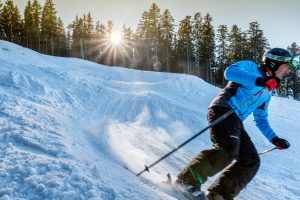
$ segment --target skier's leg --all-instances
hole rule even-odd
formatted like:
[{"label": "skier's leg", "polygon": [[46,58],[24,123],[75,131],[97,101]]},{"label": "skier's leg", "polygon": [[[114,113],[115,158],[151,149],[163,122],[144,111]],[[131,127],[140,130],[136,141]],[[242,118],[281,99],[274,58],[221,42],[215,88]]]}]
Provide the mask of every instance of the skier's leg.
[{"label": "skier's leg", "polygon": [[232,199],[250,182],[257,172],[260,164],[260,160],[255,147],[251,140],[246,131],[242,127],[241,135],[240,139],[241,139],[240,151],[236,162],[227,167],[220,177],[210,186],[209,190],[210,196],[212,196],[217,193],[222,195],[226,199]]},{"label": "skier's leg", "polygon": [[[227,118],[219,123],[210,129],[212,143],[214,148],[200,152],[184,169],[178,176],[177,183],[181,185],[188,185],[192,186],[196,188],[200,186],[207,180],[207,178],[214,175],[226,167],[238,155],[239,149],[239,140],[236,139],[239,138],[242,125],[237,115],[233,114]],[[213,107],[208,110],[208,119],[209,123],[210,123],[228,111],[228,109],[223,107]]]}]

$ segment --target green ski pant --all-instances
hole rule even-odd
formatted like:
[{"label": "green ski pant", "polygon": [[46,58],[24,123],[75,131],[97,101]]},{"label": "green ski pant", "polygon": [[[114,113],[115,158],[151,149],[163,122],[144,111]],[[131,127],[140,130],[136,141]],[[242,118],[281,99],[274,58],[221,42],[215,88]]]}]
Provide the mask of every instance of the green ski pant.
[{"label": "green ski pant", "polygon": [[[257,172],[260,164],[260,160],[255,147],[250,138],[245,130],[241,121],[235,113],[234,113],[210,129],[211,140],[213,144],[213,148],[208,150],[204,150],[191,161],[178,176],[177,183],[183,185],[190,185],[196,187],[198,187],[206,181],[208,177],[212,176],[224,169],[220,177],[207,189],[211,192],[215,192],[221,195],[226,199],[231,200],[250,182]],[[208,109],[208,122],[210,123],[228,111],[228,108],[216,106]]]}]

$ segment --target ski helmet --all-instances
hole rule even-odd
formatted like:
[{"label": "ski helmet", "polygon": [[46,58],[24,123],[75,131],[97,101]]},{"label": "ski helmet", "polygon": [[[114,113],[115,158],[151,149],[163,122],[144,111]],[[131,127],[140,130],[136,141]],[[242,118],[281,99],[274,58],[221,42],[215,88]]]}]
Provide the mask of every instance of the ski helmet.
[{"label": "ski helmet", "polygon": [[263,55],[262,60],[263,62],[270,71],[275,72],[279,67],[281,65],[285,63],[289,63],[292,59],[293,58],[290,52],[284,49],[280,48],[274,48],[270,50]]}]

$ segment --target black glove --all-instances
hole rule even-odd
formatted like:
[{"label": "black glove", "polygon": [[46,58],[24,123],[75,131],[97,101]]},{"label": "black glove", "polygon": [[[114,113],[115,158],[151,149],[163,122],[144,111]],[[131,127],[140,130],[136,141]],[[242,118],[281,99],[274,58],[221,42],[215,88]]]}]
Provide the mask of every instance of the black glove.
[{"label": "black glove", "polygon": [[290,144],[287,140],[280,138],[276,136],[276,138],[275,136],[272,140],[272,143],[280,150],[289,148]]},{"label": "black glove", "polygon": [[280,80],[278,77],[274,76],[268,76],[266,77],[258,77],[256,80],[256,85],[259,86],[263,87],[267,86],[268,87],[269,91],[273,91],[272,90],[279,86]]}]

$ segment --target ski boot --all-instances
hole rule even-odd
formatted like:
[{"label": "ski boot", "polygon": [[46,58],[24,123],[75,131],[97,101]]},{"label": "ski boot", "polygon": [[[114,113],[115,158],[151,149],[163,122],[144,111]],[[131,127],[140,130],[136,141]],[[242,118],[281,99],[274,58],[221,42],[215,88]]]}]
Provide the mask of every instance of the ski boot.
[{"label": "ski boot", "polygon": [[221,195],[215,192],[211,192],[211,191],[207,193],[207,200],[228,200],[226,199]]},{"label": "ski boot", "polygon": [[208,200],[208,199],[204,193],[200,188],[195,188],[192,186],[180,186],[182,194],[188,199],[191,200]]},{"label": "ski boot", "polygon": [[203,191],[200,190],[200,186],[199,188],[195,188],[192,186],[186,185],[182,185],[174,184],[172,180],[171,176],[168,172],[167,176],[167,180],[163,182],[164,187],[165,186],[169,186],[169,193],[173,193],[175,197],[180,199],[197,200],[208,200],[206,196]]}]

